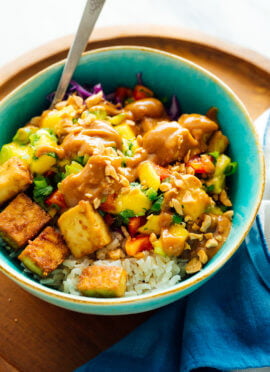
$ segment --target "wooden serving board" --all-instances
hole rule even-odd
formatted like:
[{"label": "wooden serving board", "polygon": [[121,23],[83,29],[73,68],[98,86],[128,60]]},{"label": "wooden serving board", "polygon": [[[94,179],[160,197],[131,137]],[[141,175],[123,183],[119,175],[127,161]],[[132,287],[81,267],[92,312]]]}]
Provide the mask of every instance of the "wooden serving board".
[{"label": "wooden serving board", "polygon": [[[17,371],[30,372],[65,372],[70,371],[84,363],[120,339],[150,316],[151,312],[134,315],[109,317],[80,314],[65,310],[46,303],[32,296],[21,289],[9,279],[0,274],[0,372],[11,372]],[[254,119],[270,106],[270,61],[254,52],[236,47],[203,35],[181,29],[151,26],[124,27],[96,29],[86,50],[113,45],[140,45],[160,49],[177,54],[197,63],[214,73],[223,80],[235,91],[245,104],[251,115]],[[17,86],[38,71],[66,57],[68,49],[72,40],[72,35],[57,40],[30,52],[4,67],[0,71],[0,99]]]}]

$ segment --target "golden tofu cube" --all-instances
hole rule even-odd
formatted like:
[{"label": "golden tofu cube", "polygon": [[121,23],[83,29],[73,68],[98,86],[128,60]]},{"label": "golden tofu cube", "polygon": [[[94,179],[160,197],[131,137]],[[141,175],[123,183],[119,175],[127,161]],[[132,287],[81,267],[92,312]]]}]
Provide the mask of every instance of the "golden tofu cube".
[{"label": "golden tofu cube", "polygon": [[32,178],[29,169],[29,167],[25,161],[20,159],[16,157],[12,157],[0,166],[0,204],[2,204],[20,192],[25,190],[32,182]]},{"label": "golden tofu cube", "polygon": [[124,296],[126,288],[126,284],[127,274],[123,268],[115,266],[101,266],[93,265],[84,269],[79,279],[78,289],[83,295],[93,297],[120,297]]},{"label": "golden tofu cube", "polygon": [[29,243],[26,247],[18,257],[24,264],[28,269],[37,274],[44,277],[56,269],[68,256],[70,252],[63,239],[60,233],[53,228],[49,226],[43,230],[35,240],[29,242]]},{"label": "golden tofu cube", "polygon": [[107,226],[98,212],[96,212],[88,201],[80,201],[78,205],[68,210],[61,215],[58,221],[58,224],[66,242],[75,258],[79,258],[90,254],[103,247],[111,242],[111,237]]},{"label": "golden tofu cube", "polygon": [[7,207],[0,213],[0,236],[11,246],[16,250],[26,245],[29,240],[37,235],[40,230],[49,222],[50,216],[37,204],[32,201],[28,196],[21,192],[15,199],[11,201]]}]

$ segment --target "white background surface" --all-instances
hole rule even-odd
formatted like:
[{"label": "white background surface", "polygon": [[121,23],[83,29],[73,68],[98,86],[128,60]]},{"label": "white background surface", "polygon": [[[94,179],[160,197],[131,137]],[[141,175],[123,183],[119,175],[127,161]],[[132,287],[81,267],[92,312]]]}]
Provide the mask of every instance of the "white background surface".
[{"label": "white background surface", "polygon": [[[137,0],[133,1],[123,0],[107,0],[97,25],[98,26],[126,25],[139,23],[160,24],[174,26],[179,26],[201,31],[208,34],[254,50],[270,58],[270,0]],[[9,62],[22,54],[51,40],[68,34],[75,33],[86,0],[0,0],[0,27],[1,43],[0,66]]]}]

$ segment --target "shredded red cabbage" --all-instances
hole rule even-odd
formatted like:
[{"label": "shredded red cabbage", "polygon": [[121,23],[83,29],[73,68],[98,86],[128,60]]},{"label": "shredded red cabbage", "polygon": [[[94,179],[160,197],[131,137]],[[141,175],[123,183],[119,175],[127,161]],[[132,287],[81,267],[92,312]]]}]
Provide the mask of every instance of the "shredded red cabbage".
[{"label": "shredded red cabbage", "polygon": [[171,101],[170,106],[168,110],[168,114],[171,120],[178,120],[179,117],[181,113],[181,107],[177,97],[174,95],[173,94]]}]

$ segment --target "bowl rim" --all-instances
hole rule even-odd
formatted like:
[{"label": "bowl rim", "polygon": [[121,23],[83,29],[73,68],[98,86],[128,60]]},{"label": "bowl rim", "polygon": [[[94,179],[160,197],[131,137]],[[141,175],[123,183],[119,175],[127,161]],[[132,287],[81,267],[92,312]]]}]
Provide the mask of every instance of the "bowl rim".
[{"label": "bowl rim", "polygon": [[[256,200],[254,204],[253,213],[250,215],[248,224],[243,235],[239,238],[234,246],[223,256],[217,261],[212,263],[210,266],[186,279],[168,288],[155,290],[149,293],[133,296],[109,299],[105,298],[95,298],[69,294],[53,289],[35,281],[35,280],[27,277],[17,271],[1,260],[0,261],[0,271],[23,287],[27,289],[32,293],[43,295],[62,301],[66,303],[84,305],[88,307],[111,306],[131,305],[134,304],[138,305],[157,298],[167,298],[179,292],[186,290],[199,283],[203,283],[207,279],[215,273],[226,263],[239,247],[247,235],[256,217],[263,195],[265,183],[265,171],[263,151],[256,131],[251,118],[246,108],[240,99],[230,87],[217,76],[203,67],[183,57],[167,52],[158,49],[141,46],[122,45],[124,46],[114,46],[99,48],[90,51],[84,52],[78,65],[82,62],[82,58],[89,55],[93,55],[106,52],[124,50],[141,51],[168,57],[196,70],[213,81],[222,88],[240,110],[242,112],[255,140],[256,146],[258,152],[259,164],[261,168],[259,187]],[[14,95],[38,77],[44,75],[57,66],[62,66],[67,59],[62,59],[35,74],[18,86],[0,101],[0,107]]]}]

